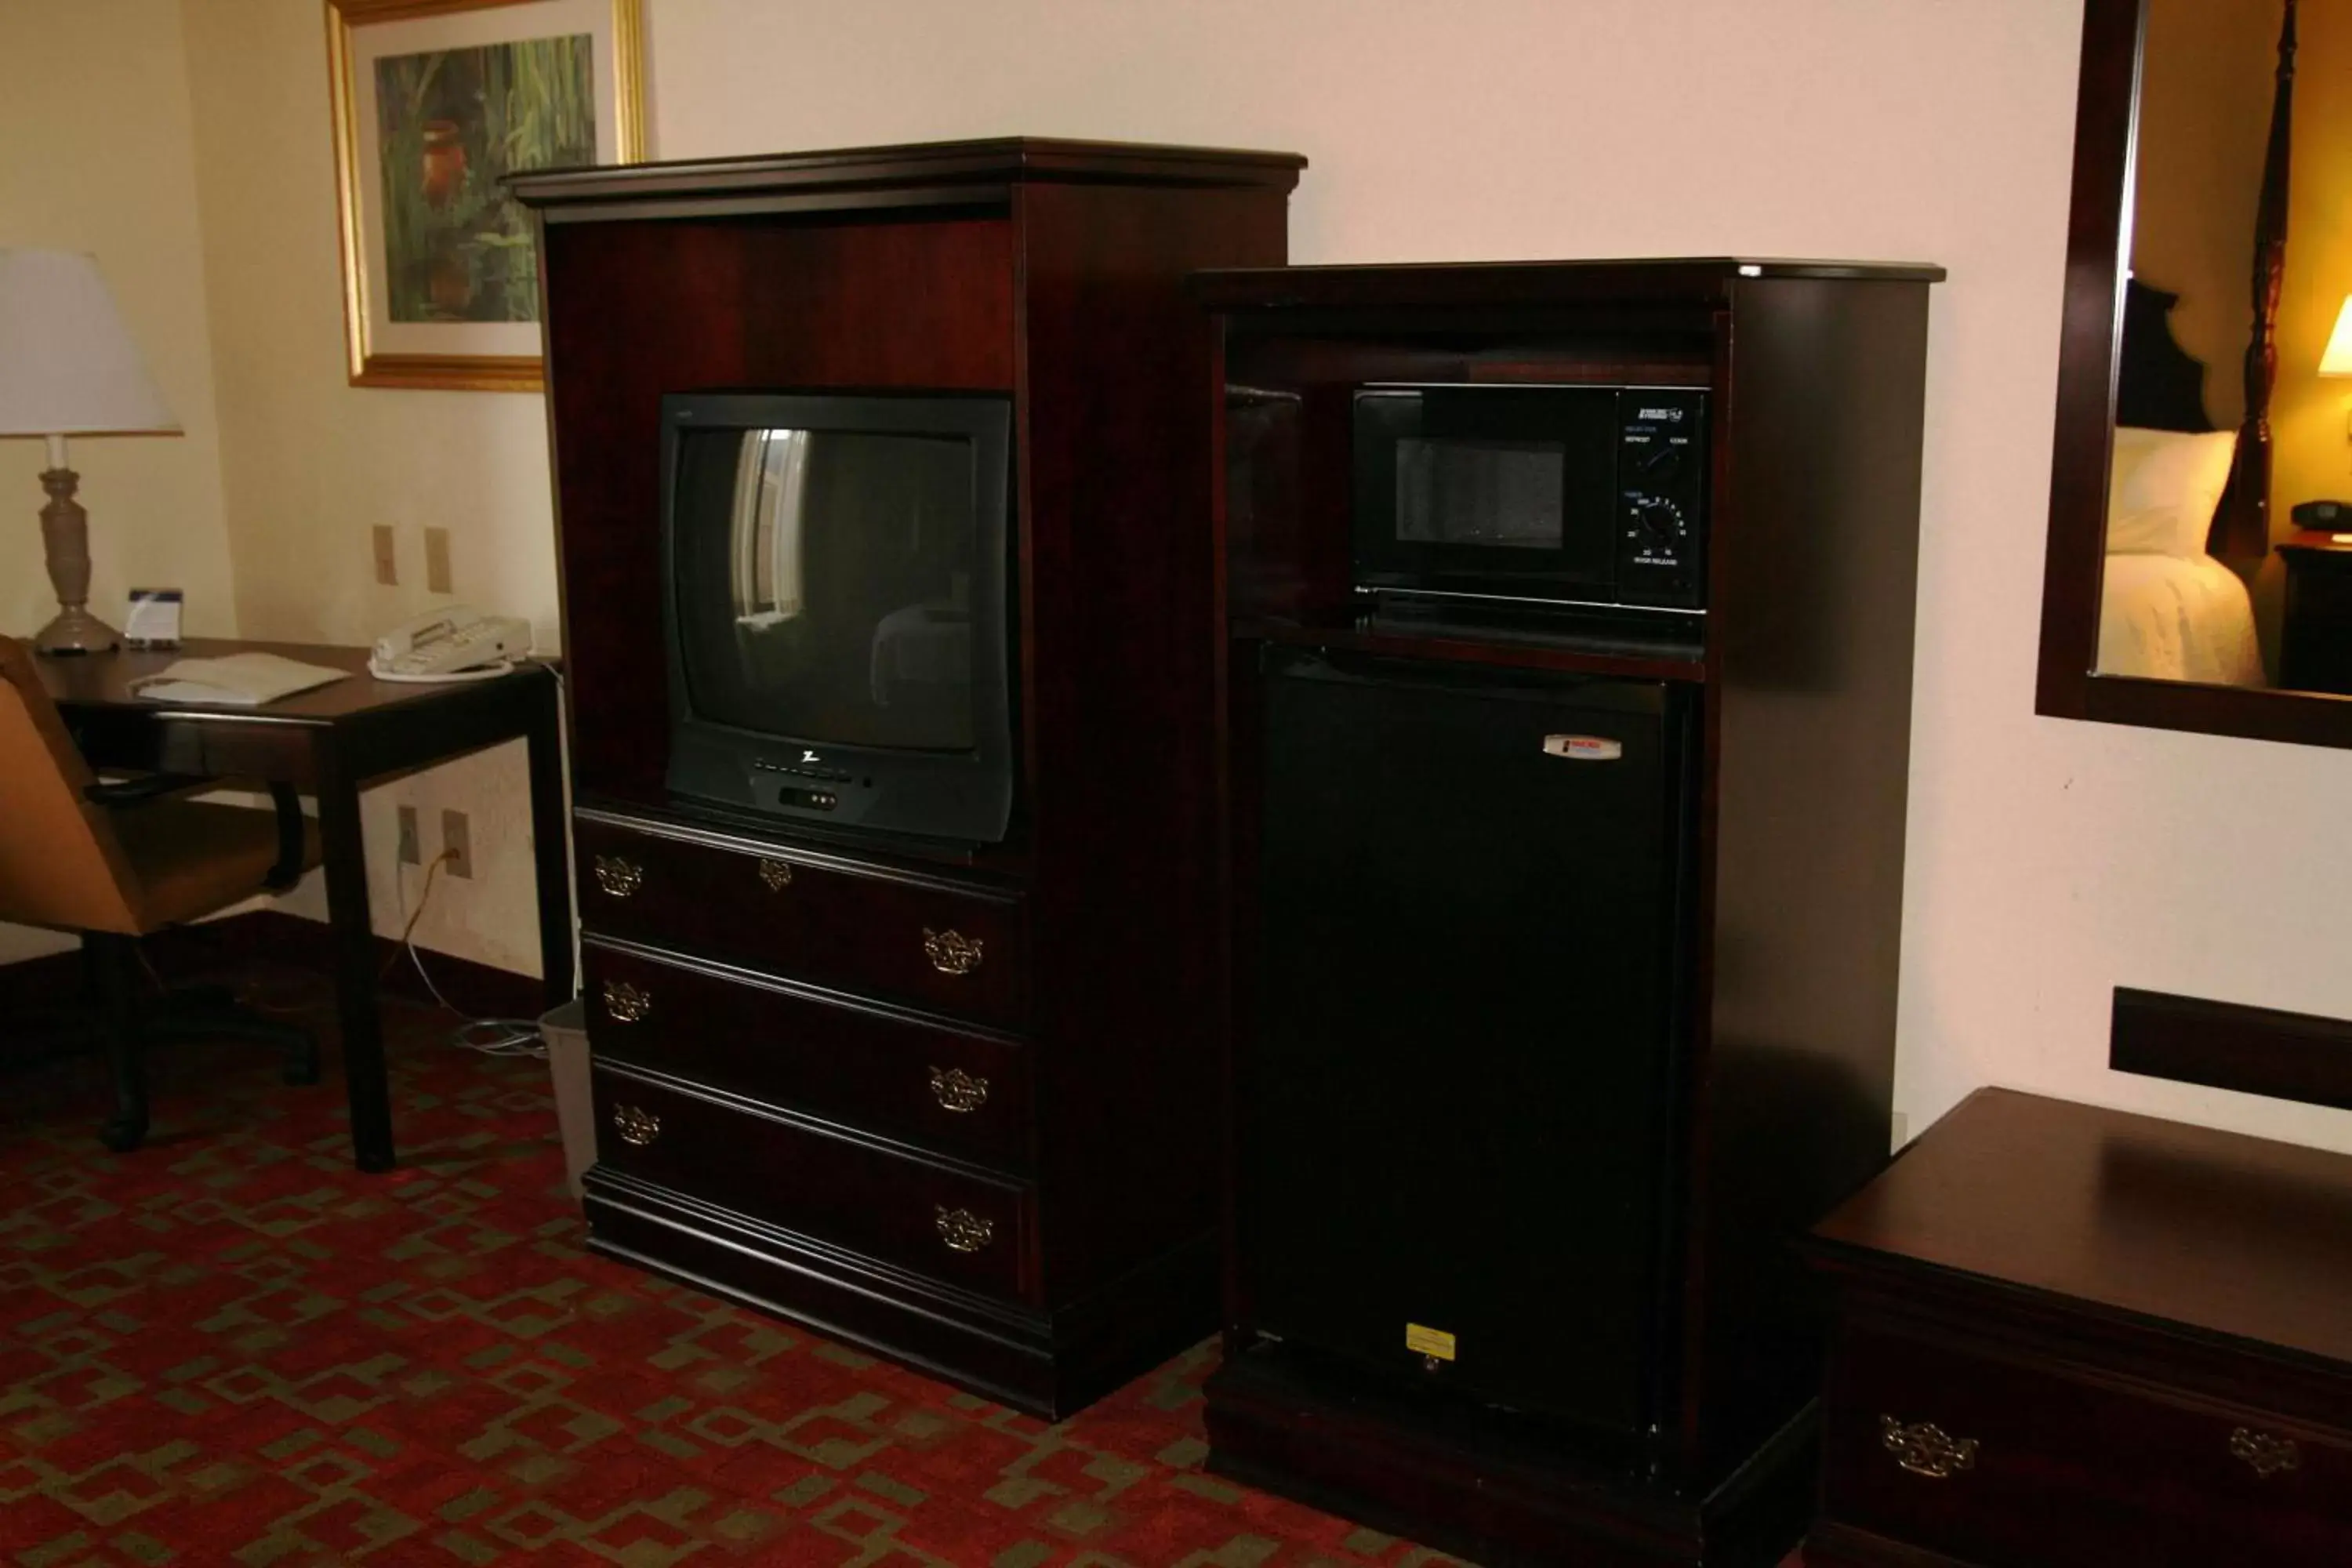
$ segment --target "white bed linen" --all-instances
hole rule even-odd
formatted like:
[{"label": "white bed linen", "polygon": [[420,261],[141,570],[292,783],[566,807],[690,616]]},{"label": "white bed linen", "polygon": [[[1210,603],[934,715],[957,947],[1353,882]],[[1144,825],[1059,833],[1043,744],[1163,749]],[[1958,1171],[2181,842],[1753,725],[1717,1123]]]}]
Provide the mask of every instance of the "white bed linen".
[{"label": "white bed linen", "polygon": [[2204,554],[2190,558],[2152,553],[2117,553],[2106,555],[2097,667],[2100,673],[2244,686],[2265,685],[2250,596],[2242,580],[2222,563]]}]

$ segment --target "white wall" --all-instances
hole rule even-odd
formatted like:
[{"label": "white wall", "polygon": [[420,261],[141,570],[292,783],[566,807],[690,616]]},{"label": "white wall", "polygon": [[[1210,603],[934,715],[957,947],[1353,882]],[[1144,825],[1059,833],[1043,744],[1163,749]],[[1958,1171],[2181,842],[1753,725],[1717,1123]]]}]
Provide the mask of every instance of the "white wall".
[{"label": "white wall", "polygon": [[[2339,910],[2352,841],[2322,828],[2352,784],[2352,755],[2040,720],[2031,709],[2080,0],[1024,0],[650,1],[654,152],[670,157],[1018,132],[1287,147],[1313,159],[1293,206],[1293,256],[1303,262],[1741,252],[1937,259],[1953,269],[1934,304],[1899,1100],[1916,1129],[1977,1084],[1995,1081],[2352,1150],[2352,1116],[2119,1077],[2104,1070],[2109,990],[2118,984],[2352,1016]],[[363,526],[393,521],[412,571],[426,519],[459,528],[458,590],[485,605],[549,618],[553,578],[541,407],[534,397],[354,391],[342,385],[320,9],[313,0],[186,0],[187,47],[245,630],[355,639],[414,602],[368,585]],[[527,968],[529,877],[511,866],[452,896],[448,945]],[[516,768],[438,775],[470,810],[520,793]]]},{"label": "white wall", "polygon": [[[129,586],[180,586],[186,594],[186,627],[193,635],[235,634],[231,547],[221,500],[220,457],[190,128],[188,81],[176,0],[79,0],[72,5],[0,4],[0,245],[91,251],[159,387],[186,433],[177,439],[80,439],[68,451],[89,516],[94,574],[90,609],[120,627]],[[56,612],[37,523],[46,447],[38,440],[0,440],[0,630],[28,637]],[[0,926],[0,963],[71,945],[65,938]]]},{"label": "white wall", "polygon": [[1916,1130],[1975,1086],[1994,1081],[2352,1151],[2352,1116],[2115,1075],[2104,1068],[2110,989],[2121,984],[2342,1016],[2352,1014],[2341,891],[2352,879],[2352,834],[2318,827],[2352,799],[2352,754],[2043,720],[2032,713],[2081,5],[2078,0],[1208,0],[1146,6],[1107,0],[870,0],[860,5],[772,5],[764,0],[656,0],[652,9],[656,148],[665,158],[1023,132],[1296,149],[1312,159],[1292,208],[1297,262],[1744,253],[1935,259],[1953,273],[1934,300],[1898,1101]]}]

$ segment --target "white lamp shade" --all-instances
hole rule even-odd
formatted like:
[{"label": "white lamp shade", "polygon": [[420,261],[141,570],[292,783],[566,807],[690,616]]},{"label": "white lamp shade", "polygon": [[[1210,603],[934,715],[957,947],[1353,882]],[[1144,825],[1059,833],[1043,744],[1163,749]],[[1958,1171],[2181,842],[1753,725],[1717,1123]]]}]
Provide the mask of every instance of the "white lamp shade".
[{"label": "white lamp shade", "polygon": [[2323,355],[2318,374],[2324,376],[2352,376],[2352,296],[2347,296]]},{"label": "white lamp shade", "polygon": [[179,426],[153,383],[119,314],[93,258],[75,251],[0,247],[0,437],[179,433]]}]

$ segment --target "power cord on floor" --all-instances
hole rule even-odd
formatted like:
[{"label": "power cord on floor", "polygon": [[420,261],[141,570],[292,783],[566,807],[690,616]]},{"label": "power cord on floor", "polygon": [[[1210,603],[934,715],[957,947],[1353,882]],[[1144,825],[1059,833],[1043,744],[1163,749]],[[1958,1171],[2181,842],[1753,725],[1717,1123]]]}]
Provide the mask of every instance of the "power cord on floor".
[{"label": "power cord on floor", "polygon": [[[451,1040],[455,1045],[489,1056],[544,1058],[548,1052],[536,1019],[468,1017],[452,1032]],[[414,932],[426,908],[440,866],[456,859],[456,850],[446,848],[427,864],[415,910],[405,911],[400,945],[429,994],[446,1010],[464,1016],[464,1011],[449,1001],[434,981],[414,941]],[[380,982],[398,963],[401,954],[396,952],[379,973]],[[400,902],[404,905],[404,880],[399,886]]]}]

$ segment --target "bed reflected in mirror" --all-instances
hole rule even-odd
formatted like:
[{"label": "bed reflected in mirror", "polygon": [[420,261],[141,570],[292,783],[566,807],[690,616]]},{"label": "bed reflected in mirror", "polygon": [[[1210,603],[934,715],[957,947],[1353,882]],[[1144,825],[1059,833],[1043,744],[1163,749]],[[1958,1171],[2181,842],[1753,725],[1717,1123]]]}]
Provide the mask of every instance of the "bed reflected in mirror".
[{"label": "bed reflected in mirror", "polygon": [[2352,324],[2338,365],[2329,345],[2352,289],[2352,0],[2146,0],[2133,142],[2099,600],[2095,673],[2206,685],[2352,693],[2352,508],[2340,517],[2313,504],[2352,494],[2346,408],[2352,383]]}]

